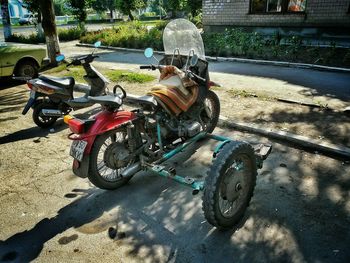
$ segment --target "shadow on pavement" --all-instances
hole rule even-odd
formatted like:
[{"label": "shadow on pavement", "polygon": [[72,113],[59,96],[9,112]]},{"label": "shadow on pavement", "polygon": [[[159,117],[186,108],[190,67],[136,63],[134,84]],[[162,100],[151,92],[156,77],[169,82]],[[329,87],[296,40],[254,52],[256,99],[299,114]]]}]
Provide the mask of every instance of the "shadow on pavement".
[{"label": "shadow on pavement", "polygon": [[[68,126],[64,123],[62,118],[61,118],[50,128],[45,128],[45,129],[37,127],[38,126],[31,127],[27,129],[23,129],[12,133],[2,137],[0,137],[0,145],[3,144],[19,141],[34,138],[43,137],[47,137],[50,133],[50,131],[52,128],[54,133],[59,132],[65,129],[68,129]],[[93,115],[99,112],[101,108],[94,108],[84,113],[76,114],[74,114],[75,117],[85,119],[83,118],[88,118]],[[11,118],[1,119],[0,118],[0,122],[8,120],[12,118],[13,119],[17,119],[17,117],[9,117]],[[21,105],[19,108],[23,108]],[[0,112],[1,114],[1,110],[0,108]]]},{"label": "shadow on pavement", "polygon": [[2,90],[14,87],[25,84],[25,82],[23,81],[14,80],[10,77],[0,77],[0,90]]},{"label": "shadow on pavement", "polygon": [[[32,229],[15,234],[6,240],[0,242],[0,259],[4,260],[11,259],[20,262],[27,262],[36,259],[42,250],[44,243],[73,226],[78,232],[71,236],[60,238],[57,242],[64,244],[71,242],[79,238],[80,233],[91,234],[106,231],[111,226],[118,228],[119,243],[110,243],[109,251],[118,250],[123,243],[128,248],[125,253],[135,260],[155,262],[299,262],[346,262],[350,255],[348,248],[350,237],[348,227],[349,223],[349,214],[346,209],[346,193],[350,187],[349,178],[344,177],[344,167],[338,166],[339,162],[335,161],[328,163],[318,160],[314,171],[310,172],[303,154],[297,155],[290,153],[287,147],[279,145],[259,177],[254,196],[244,218],[237,228],[225,232],[215,229],[206,222],[201,211],[200,197],[191,195],[191,191],[168,180],[161,179],[154,175],[143,176],[139,174],[127,185],[115,191],[105,191],[94,189],[83,190],[75,189],[65,197],[74,197],[80,195],[75,201],[60,209],[55,217],[42,219]],[[305,183],[311,178],[314,184],[312,190],[305,188]],[[111,217],[105,222],[99,217],[105,213],[111,213]],[[86,230],[86,224],[98,221]],[[292,167],[281,165],[288,160]],[[193,166],[192,161],[188,160],[184,162]]]},{"label": "shadow on pavement", "polygon": [[[286,110],[276,110],[268,114],[263,111],[257,111],[251,116],[243,118],[243,121],[250,123],[253,120],[262,125],[274,123],[275,127],[281,127],[285,124],[292,124],[291,129],[287,131],[292,133],[301,135],[308,130],[314,131],[314,133],[320,134],[319,138],[315,138],[322,142],[326,140],[336,145],[350,147],[350,118],[339,112],[333,112],[315,108],[315,109],[304,107],[309,110],[302,112],[297,111],[293,112],[290,112]],[[262,115],[264,119],[260,119]]]}]

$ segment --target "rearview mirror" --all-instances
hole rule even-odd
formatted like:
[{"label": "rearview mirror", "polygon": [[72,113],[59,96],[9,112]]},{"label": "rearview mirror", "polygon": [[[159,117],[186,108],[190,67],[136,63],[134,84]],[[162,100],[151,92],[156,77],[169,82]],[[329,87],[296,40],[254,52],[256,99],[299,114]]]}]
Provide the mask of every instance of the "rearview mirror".
[{"label": "rearview mirror", "polygon": [[190,66],[192,66],[193,67],[197,65],[198,61],[198,56],[197,55],[193,55],[190,62]]},{"label": "rearview mirror", "polygon": [[63,61],[65,58],[66,57],[62,54],[61,54],[57,56],[56,57],[56,61],[59,62]]},{"label": "rearview mirror", "polygon": [[154,52],[152,48],[147,48],[146,50],[145,48],[144,54],[146,58],[150,58],[153,57]]},{"label": "rearview mirror", "polygon": [[101,41],[98,41],[94,43],[94,47],[97,48],[101,46]]}]

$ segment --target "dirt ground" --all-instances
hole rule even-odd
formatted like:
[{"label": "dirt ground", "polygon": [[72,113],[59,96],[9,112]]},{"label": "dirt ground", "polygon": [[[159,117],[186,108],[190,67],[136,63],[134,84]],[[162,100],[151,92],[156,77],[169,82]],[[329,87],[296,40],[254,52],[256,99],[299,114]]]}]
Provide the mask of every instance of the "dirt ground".
[{"label": "dirt ground", "polygon": [[[1,81],[0,103],[0,262],[217,262],[347,262],[350,257],[348,246],[350,239],[349,227],[350,223],[350,164],[345,160],[339,160],[293,148],[271,141],[274,150],[259,173],[255,194],[244,218],[237,228],[227,232],[218,231],[206,222],[202,212],[200,195],[193,197],[189,189],[153,175],[136,175],[126,187],[113,191],[104,191],[97,189],[86,180],[75,177],[70,170],[72,160],[69,156],[70,142],[67,138],[68,131],[61,119],[52,129],[40,129],[31,121],[31,110],[25,117],[20,114],[30,94],[24,85],[8,85]],[[291,106],[262,98],[238,97],[236,93],[231,99],[227,90],[215,90],[221,98],[222,114],[242,121],[259,123],[275,129],[292,129],[314,138],[321,136],[334,143],[349,142],[338,130],[345,129],[344,134],[349,132],[348,120],[335,114],[329,117],[327,112],[315,112],[304,106]],[[191,152],[177,160],[179,172],[203,177],[210,164],[210,150],[216,145],[206,142],[204,147],[191,157]],[[248,134],[217,129],[217,132],[236,139],[254,142],[268,142],[267,139]],[[141,86],[123,83],[129,92],[143,94],[150,85]],[[118,238],[112,241],[107,234],[108,227],[118,227]],[[338,118],[333,129],[338,132],[335,136],[325,135],[324,130]],[[92,108],[75,113],[88,112],[87,116],[93,112]]]}]

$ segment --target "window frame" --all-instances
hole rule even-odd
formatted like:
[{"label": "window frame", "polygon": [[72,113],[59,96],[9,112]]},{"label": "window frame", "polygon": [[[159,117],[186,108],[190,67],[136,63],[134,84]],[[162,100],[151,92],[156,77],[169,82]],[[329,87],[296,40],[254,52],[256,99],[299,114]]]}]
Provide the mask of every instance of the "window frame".
[{"label": "window frame", "polygon": [[[255,15],[277,15],[296,14],[306,14],[307,0],[305,0],[305,10],[303,11],[289,11],[288,8],[289,0],[282,0],[281,7],[281,11],[275,11],[267,12],[269,11],[259,12],[253,12],[252,7],[253,9],[253,1],[255,0],[249,0],[249,10],[248,14]],[[267,4],[268,0],[264,0],[265,2],[265,10],[267,10]],[[349,7],[349,13],[350,11],[350,5]]]}]

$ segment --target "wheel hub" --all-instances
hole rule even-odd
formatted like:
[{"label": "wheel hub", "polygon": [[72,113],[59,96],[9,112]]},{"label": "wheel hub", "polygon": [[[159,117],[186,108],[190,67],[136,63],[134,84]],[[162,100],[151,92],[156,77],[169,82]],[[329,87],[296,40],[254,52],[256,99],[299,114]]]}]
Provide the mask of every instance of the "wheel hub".
[{"label": "wheel hub", "polygon": [[111,144],[110,144],[105,151],[104,156],[104,161],[107,167],[108,167],[114,170],[122,168],[127,166],[129,162],[129,158],[128,158],[130,155],[128,150],[123,143],[119,142],[115,142]]},{"label": "wheel hub", "polygon": [[230,202],[234,202],[238,198],[241,193],[243,189],[242,182],[242,177],[243,175],[241,171],[237,171],[237,169],[232,167],[227,170],[225,180],[224,178],[223,186],[221,189],[221,195],[223,199],[228,201]]}]

